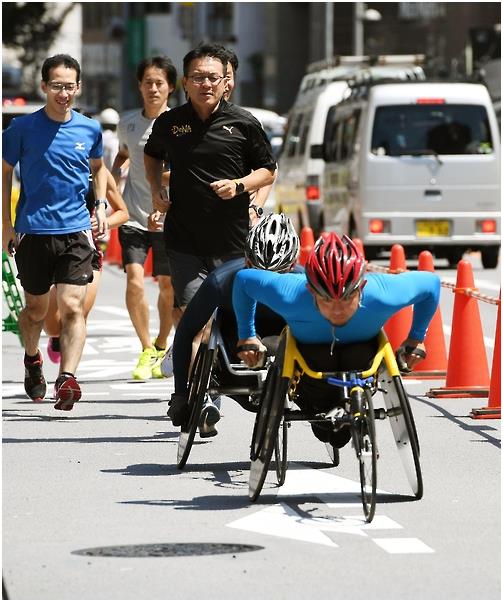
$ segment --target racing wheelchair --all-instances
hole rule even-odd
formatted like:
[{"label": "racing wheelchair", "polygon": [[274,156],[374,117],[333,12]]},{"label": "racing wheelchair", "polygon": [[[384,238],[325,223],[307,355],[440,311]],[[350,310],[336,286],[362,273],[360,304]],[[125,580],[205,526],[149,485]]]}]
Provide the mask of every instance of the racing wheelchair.
[{"label": "racing wheelchair", "polygon": [[[356,372],[318,372],[311,369],[302,355],[290,330],[287,326],[281,335],[274,363],[270,367],[262,391],[260,407],[257,413],[251,443],[251,466],[249,480],[249,497],[253,502],[259,497],[268,471],[273,451],[281,444],[282,452],[283,480],[287,469],[287,446],[283,437],[284,425],[296,421],[308,421],[312,423],[324,423],[335,431],[344,426],[349,427],[353,446],[359,465],[361,496],[366,522],[371,522],[375,513],[376,499],[378,450],[376,438],[375,419],[389,419],[394,438],[406,476],[416,499],[420,499],[424,493],[419,458],[419,444],[412,412],[401,378],[394,352],[383,330],[378,334],[377,351],[368,370]],[[331,409],[325,412],[311,413],[293,409],[298,384],[303,374],[342,389],[342,409],[340,401]],[[378,391],[383,394],[385,407],[374,410],[372,397]]]},{"label": "racing wheelchair", "polygon": [[[236,355],[237,329],[234,315],[221,308],[217,308],[212,315],[210,331],[206,341],[201,342],[190,372],[188,400],[189,408],[187,417],[181,426],[177,452],[177,466],[180,470],[185,466],[190,454],[198,427],[199,418],[207,395],[214,396],[224,395],[232,398],[246,410],[253,413],[258,411],[262,389],[270,366],[274,357],[278,336],[263,337],[263,341],[268,349],[263,367],[256,369],[252,369],[243,364]],[[283,456],[287,443],[287,427],[286,422],[275,442],[276,473],[279,486],[284,483],[286,471],[286,462]],[[276,314],[272,315],[265,308],[262,323],[267,332],[281,333],[285,323]],[[260,315],[257,323],[260,327]]]}]

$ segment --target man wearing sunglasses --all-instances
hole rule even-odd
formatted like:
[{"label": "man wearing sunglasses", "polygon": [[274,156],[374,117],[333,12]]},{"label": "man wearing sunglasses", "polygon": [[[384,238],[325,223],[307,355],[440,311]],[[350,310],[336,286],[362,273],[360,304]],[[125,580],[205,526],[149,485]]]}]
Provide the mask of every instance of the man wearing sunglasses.
[{"label": "man wearing sunglasses", "polygon": [[[42,66],[41,88],[46,97],[46,105],[35,113],[15,119],[3,134],[3,178],[2,201],[3,249],[11,255],[14,250],[20,281],[25,293],[25,306],[18,319],[25,350],[25,392],[34,401],[42,401],[47,389],[42,369],[43,360],[39,348],[41,329],[49,307],[49,290],[55,283],[61,320],[61,354],[60,371],[54,387],[55,409],[69,411],[82,395],[75,374],[85,342],[86,330],[83,308],[87,285],[93,278],[92,262],[95,250],[91,232],[90,214],[86,206],[90,170],[93,176],[98,236],[107,232],[106,206],[107,171],[102,159],[103,148],[100,124],[72,110],[73,101],[80,87],[80,64],[69,55],[56,55],[45,60]],[[12,224],[10,203],[13,171],[18,162],[20,167],[21,191],[14,225]]]},{"label": "man wearing sunglasses", "polygon": [[[233,302],[238,324],[239,345],[256,346],[260,343],[255,334],[254,315],[256,302],[263,303],[284,318],[297,342],[299,349],[310,366],[321,371],[367,370],[377,350],[377,336],[388,319],[403,308],[414,305],[412,325],[408,337],[396,352],[401,371],[410,371],[426,354],[423,342],[427,328],[437,308],[440,290],[440,280],[434,273],[413,271],[397,274],[365,273],[365,260],[359,249],[349,237],[331,233],[319,238],[305,264],[305,274],[283,274],[254,270],[242,270],[235,277],[233,288]],[[332,407],[334,396],[341,391],[304,375],[296,388],[300,398],[295,403],[305,410],[325,411]],[[312,430],[317,438],[332,445],[335,457],[339,449],[350,440],[350,429],[345,427],[334,433],[323,424],[312,423]],[[258,362],[260,351],[247,350],[237,354],[250,367]],[[330,390],[327,403],[327,386]]]}]

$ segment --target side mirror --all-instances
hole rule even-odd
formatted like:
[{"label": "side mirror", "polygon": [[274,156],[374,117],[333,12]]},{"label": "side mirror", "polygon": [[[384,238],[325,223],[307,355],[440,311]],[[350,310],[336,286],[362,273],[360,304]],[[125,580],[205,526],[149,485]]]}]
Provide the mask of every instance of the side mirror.
[{"label": "side mirror", "polygon": [[324,145],[318,144],[314,145],[311,145],[310,150],[310,158],[315,159],[324,159],[323,146]]}]

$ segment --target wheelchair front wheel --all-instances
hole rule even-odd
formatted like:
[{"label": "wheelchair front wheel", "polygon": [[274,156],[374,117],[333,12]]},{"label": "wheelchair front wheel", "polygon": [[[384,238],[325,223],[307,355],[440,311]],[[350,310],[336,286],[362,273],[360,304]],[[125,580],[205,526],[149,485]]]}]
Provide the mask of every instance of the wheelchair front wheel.
[{"label": "wheelchair front wheel", "polygon": [[213,352],[209,350],[207,344],[201,343],[197,352],[190,378],[189,385],[189,415],[186,421],[182,424],[178,442],[177,459],[177,467],[180,469],[184,468],[190,453],[198,426],[199,420],[210,378],[213,360]]},{"label": "wheelchair front wheel", "polygon": [[279,486],[283,485],[285,481],[288,462],[287,454],[288,425],[283,418],[280,424],[277,434],[274,451],[275,455],[275,464],[277,480]]},{"label": "wheelchair front wheel", "polygon": [[[288,378],[281,377],[281,366],[275,364],[270,367],[264,387],[260,407],[256,417],[252,439],[251,450],[251,462],[249,482],[249,499],[254,502],[258,497],[262,489],[276,443],[279,426],[283,416],[285,403],[289,382]],[[286,461],[286,452],[283,456]]]},{"label": "wheelchair front wheel", "polygon": [[355,448],[359,463],[361,494],[362,503],[366,522],[370,523],[374,517],[376,502],[377,474],[377,449],[374,412],[371,393],[367,390],[355,389],[351,394],[351,404],[354,421]]}]

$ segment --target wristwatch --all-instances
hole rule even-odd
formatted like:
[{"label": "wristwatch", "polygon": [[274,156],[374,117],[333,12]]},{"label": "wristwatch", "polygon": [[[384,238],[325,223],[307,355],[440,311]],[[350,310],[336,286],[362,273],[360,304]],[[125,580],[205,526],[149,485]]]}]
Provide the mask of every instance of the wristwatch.
[{"label": "wristwatch", "polygon": [[254,204],[250,204],[249,207],[249,209],[253,209],[258,217],[262,217],[264,213],[264,212],[263,208],[258,206]]},{"label": "wristwatch", "polygon": [[98,208],[100,204],[104,204],[105,208],[105,211],[108,207],[108,203],[106,199],[97,199],[95,202],[95,208]]},{"label": "wristwatch", "polygon": [[245,191],[244,184],[241,182],[237,180],[234,180],[234,182],[236,186],[236,190],[235,192],[236,196],[243,193]]}]

